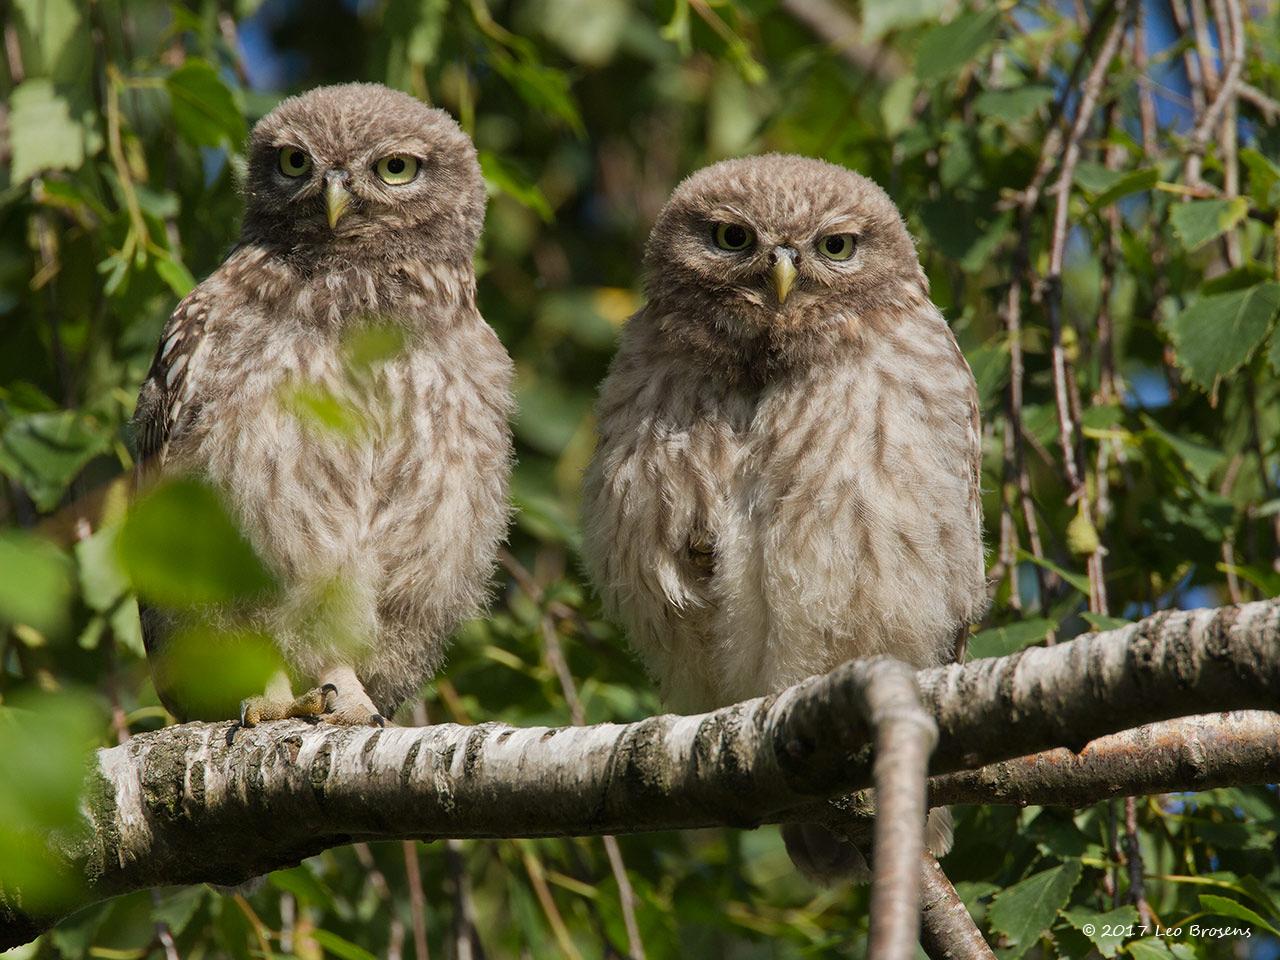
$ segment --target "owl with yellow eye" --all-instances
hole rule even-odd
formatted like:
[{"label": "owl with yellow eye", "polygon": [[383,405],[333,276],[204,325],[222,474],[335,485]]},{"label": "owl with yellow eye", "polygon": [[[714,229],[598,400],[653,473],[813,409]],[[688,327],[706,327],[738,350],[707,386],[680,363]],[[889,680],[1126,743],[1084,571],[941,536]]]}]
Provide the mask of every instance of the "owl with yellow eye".
[{"label": "owl with yellow eye", "polygon": [[[485,193],[474,145],[448,114],[377,84],[324,87],[284,101],[254,127],[247,147],[246,210],[239,242],[224,263],[179,304],[164,330],[138,402],[134,431],[141,477],[194,476],[217,489],[279,585],[268,597],[216,615],[271,636],[284,666],[264,690],[241,703],[240,723],[313,715],[341,724],[378,723],[435,673],[453,627],[480,607],[507,522],[512,365],[504,349],[477,310],[473,258],[484,217]],[[158,692],[176,717],[194,719],[199,699],[173,683],[172,639],[183,624],[176,614],[148,608],[142,624]],[[371,329],[396,346],[371,360],[353,347]],[[342,430],[326,418],[306,415],[318,399],[341,412]]]}]

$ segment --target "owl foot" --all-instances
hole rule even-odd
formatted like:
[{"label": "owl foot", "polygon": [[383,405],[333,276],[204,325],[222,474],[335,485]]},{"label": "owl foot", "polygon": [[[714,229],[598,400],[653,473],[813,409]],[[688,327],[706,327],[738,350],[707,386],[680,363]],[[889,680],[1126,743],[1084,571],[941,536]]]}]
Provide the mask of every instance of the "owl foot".
[{"label": "owl foot", "polygon": [[330,696],[328,708],[320,719],[326,723],[336,723],[341,727],[386,727],[387,723],[361,685],[352,686],[345,684],[339,687],[329,684],[335,692]]},{"label": "owl foot", "polygon": [[268,695],[248,698],[241,702],[239,726],[249,728],[265,721],[292,718],[317,718],[329,712],[338,689],[334,684],[328,683],[310,690],[290,700],[276,699]]}]

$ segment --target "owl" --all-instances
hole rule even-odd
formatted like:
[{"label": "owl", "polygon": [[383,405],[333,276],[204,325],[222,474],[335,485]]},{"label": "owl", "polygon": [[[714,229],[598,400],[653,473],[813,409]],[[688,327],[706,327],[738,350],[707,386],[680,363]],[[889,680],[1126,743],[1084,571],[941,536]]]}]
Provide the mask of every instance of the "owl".
[{"label": "owl", "polygon": [[[512,365],[502,345],[477,310],[473,257],[484,218],[485,191],[474,145],[448,114],[378,84],[323,87],[284,101],[253,128],[247,148],[246,209],[239,241],[222,265],[182,300],[165,327],[133,420],[142,478],[191,475],[215,487],[279,585],[267,599],[205,614],[219,625],[249,626],[274,639],[284,667],[263,692],[240,705],[242,725],[289,716],[316,716],[343,724],[379,723],[440,667],[450,632],[481,605],[507,523]],[[144,635],[160,698],[179,719],[191,717],[191,699],[173,685],[167,657],[179,625],[173,613],[144,612]]]},{"label": "owl", "polygon": [[[646,250],[646,305],[628,322],[598,400],[598,445],[584,482],[584,557],[609,613],[620,621],[671,708],[697,712],[773,692],[853,658],[889,655],[924,669],[956,658],[986,599],[979,485],[980,425],[974,377],[937,307],[900,214],[887,194],[869,179],[839,166],[799,156],[772,155],[719,162],[682,181],[655,222]],[[782,832],[793,861],[809,876],[825,881],[855,872],[862,858],[854,847],[818,826],[787,825]],[[946,811],[933,812],[930,845],[943,853],[951,840]]]}]

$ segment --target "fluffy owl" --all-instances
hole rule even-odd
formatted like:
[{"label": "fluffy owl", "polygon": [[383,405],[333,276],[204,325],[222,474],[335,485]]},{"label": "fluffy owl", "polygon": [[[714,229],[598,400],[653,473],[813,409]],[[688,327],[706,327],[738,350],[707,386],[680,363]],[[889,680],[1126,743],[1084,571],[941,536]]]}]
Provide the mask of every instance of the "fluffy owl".
[{"label": "fluffy owl", "polygon": [[[484,219],[485,194],[474,146],[448,114],[378,84],[323,87],[284,101],[255,126],[249,139],[245,215],[239,242],[222,265],[179,304],[166,327],[138,402],[135,430],[143,475],[193,474],[217,488],[281,587],[268,600],[225,614],[274,637],[287,670],[241,708],[241,722],[318,714],[336,723],[378,723],[440,667],[449,633],[482,602],[507,523],[512,365],[503,347],[476,309],[473,256]],[[144,634],[160,696],[175,716],[190,717],[189,705],[168,681],[166,646],[177,626],[172,617],[151,609],[144,614]],[[294,697],[293,684],[312,688]]]},{"label": "fluffy owl", "polygon": [[[980,427],[974,378],[930,292],[910,237],[892,200],[871,180],[835,165],[804,157],[773,155],[721,162],[697,172],[677,187],[651,233],[646,251],[647,303],[628,323],[598,401],[598,444],[584,487],[584,549],[588,568],[611,614],[621,622],[671,708],[686,712],[708,709],[782,689],[852,658],[887,654],[923,668],[950,661],[986,602],[980,502]],[[819,826],[790,825],[782,831],[793,860],[809,876],[826,881],[850,873],[863,861],[855,848]],[[934,811],[929,840],[936,853],[950,846],[950,825],[944,811]]]}]

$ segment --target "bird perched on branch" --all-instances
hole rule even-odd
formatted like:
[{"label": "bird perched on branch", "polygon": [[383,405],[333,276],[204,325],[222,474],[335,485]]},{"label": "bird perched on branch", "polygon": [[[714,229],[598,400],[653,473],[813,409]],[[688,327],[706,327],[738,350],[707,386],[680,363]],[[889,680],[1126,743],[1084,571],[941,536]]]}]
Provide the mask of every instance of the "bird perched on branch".
[{"label": "bird perched on branch", "polygon": [[[280,586],[268,599],[228,613],[273,637],[287,669],[240,708],[243,725],[286,716],[321,715],[336,723],[378,723],[439,668],[449,633],[481,603],[508,517],[507,484],[510,468],[511,362],[476,308],[473,257],[484,218],[485,193],[474,145],[448,114],[378,84],[353,84],[316,89],[283,102],[254,127],[249,141],[245,216],[239,243],[223,264],[180,303],[166,327],[138,402],[134,427],[144,476],[192,474],[217,488]],[[190,704],[168,680],[166,657],[177,626],[173,615],[147,610],[143,629],[161,697],[178,717],[188,717]],[[295,697],[291,687],[300,681],[311,688]]]},{"label": "bird perched on branch", "polygon": [[[674,709],[696,712],[775,691],[852,658],[886,654],[923,668],[952,660],[985,603],[980,496],[980,426],[974,378],[943,317],[933,303],[914,245],[892,200],[868,178],[825,162],[796,156],[773,155],[722,162],[695,173],[677,187],[651,233],[646,251],[647,303],[629,322],[598,401],[599,443],[584,484],[584,549],[591,576]],[[788,853],[805,873],[824,882],[852,872],[864,863],[856,848],[821,826],[784,826]],[[943,810],[931,816],[930,845],[938,853],[950,846],[950,823]]]}]

